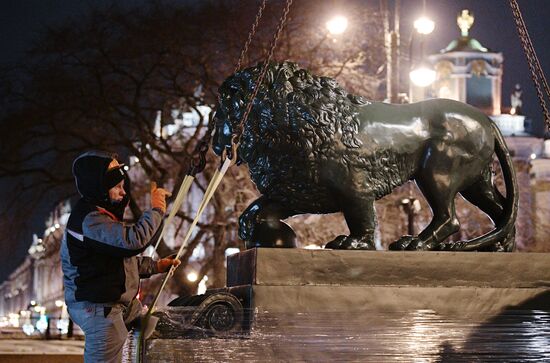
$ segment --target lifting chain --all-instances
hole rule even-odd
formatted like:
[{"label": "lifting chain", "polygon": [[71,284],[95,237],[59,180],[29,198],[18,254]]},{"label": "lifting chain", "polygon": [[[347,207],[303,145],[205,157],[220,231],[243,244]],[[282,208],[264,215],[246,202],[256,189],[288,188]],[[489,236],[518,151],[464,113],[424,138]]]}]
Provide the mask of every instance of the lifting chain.
[{"label": "lifting chain", "polygon": [[273,38],[267,55],[264,61],[259,75],[255,83],[254,89],[247,103],[247,107],[237,128],[233,133],[232,139],[233,149],[238,148],[245,124],[251,111],[253,104],[265,77],[269,63],[273,55],[278,40],[286,23],[287,19],[293,0],[287,0],[275,34]]},{"label": "lifting chain", "polygon": [[249,33],[248,38],[242,50],[238,61],[235,68],[234,73],[235,73],[241,69],[243,61],[244,61],[245,57],[248,52],[248,49],[254,36],[259,23],[261,16],[262,18],[263,11],[265,8],[267,0],[262,0],[262,4],[261,4],[257,14],[251,30]]},{"label": "lifting chain", "polygon": [[[190,168],[187,174],[193,176],[203,171],[206,165],[206,155],[209,149],[214,127],[213,112],[210,112],[207,130],[203,137],[197,144],[192,154],[192,159]],[[262,1],[251,30],[249,33],[248,38],[242,50],[234,72],[235,73],[240,69],[248,51],[251,42],[254,36],[266,5],[267,0],[262,0]]]},{"label": "lifting chain", "polygon": [[550,113],[547,107],[544,96],[543,87],[547,98],[550,99],[550,89],[547,81],[534,48],[525,23],[518,4],[516,0],[508,0],[511,8],[518,33],[528,64],[532,79],[535,86],[538,99],[543,111],[546,126],[550,131]]},{"label": "lifting chain", "polygon": [[197,144],[193,152],[192,157],[191,165],[189,170],[188,175],[194,176],[198,173],[202,172],[206,165],[206,155],[209,149],[210,144],[214,127],[213,114],[212,110],[209,115],[209,119],[206,132],[202,138]]}]

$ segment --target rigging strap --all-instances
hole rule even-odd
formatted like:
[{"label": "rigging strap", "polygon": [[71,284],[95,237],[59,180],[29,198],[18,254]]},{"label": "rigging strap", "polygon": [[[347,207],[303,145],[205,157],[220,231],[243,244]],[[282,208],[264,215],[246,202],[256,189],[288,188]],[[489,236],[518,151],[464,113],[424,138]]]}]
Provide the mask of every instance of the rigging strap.
[{"label": "rigging strap", "polygon": [[[197,210],[195,217],[192,222],[182,243],[175,258],[179,259],[187,245],[193,231],[205,209],[228,169],[233,163],[232,159],[226,158],[221,167],[216,170],[206,190],[202,200]],[[151,330],[149,326],[150,322],[155,320],[152,315],[155,310],[156,305],[163,290],[167,282],[174,272],[176,268],[173,264],[170,269],[163,279],[161,285],[141,322],[140,331],[137,344],[137,361],[142,363],[144,354],[144,347],[146,331]],[[155,322],[150,324],[157,324]]]}]

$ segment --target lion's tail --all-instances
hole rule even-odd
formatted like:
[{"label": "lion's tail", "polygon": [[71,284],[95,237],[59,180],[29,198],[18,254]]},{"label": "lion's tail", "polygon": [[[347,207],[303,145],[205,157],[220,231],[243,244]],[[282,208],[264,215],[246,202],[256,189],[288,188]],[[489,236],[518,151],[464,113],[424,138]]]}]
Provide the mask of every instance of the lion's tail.
[{"label": "lion's tail", "polygon": [[503,241],[509,237],[514,238],[515,227],[514,226],[517,214],[519,195],[517,182],[512,160],[504,139],[500,131],[494,122],[491,122],[495,139],[495,153],[499,161],[503,175],[506,189],[506,197],[504,205],[504,212],[502,217],[499,221],[495,221],[495,229],[486,234],[468,241],[463,250],[478,250],[493,245],[499,241]]}]

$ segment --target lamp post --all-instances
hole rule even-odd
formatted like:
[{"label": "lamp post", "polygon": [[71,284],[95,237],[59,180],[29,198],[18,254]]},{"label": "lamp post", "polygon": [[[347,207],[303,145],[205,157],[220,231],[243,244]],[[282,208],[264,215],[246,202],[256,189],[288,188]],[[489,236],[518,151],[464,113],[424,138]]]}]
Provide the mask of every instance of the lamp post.
[{"label": "lamp post", "polygon": [[[400,56],[399,52],[400,44],[400,31],[399,27],[400,19],[400,0],[396,0],[394,4],[393,15],[393,26],[390,31],[390,13],[387,0],[380,0],[380,11],[383,17],[386,49],[386,84],[387,92],[386,97],[389,102],[394,103],[399,103],[399,93]],[[424,63],[424,37],[432,32],[435,28],[435,23],[424,15],[414,22],[414,26],[415,30],[411,33],[411,38],[409,44],[410,77],[411,83],[418,87],[426,87],[430,85],[435,81],[436,73],[430,66]],[[346,17],[341,15],[336,15],[326,22],[325,25],[330,35],[337,36],[345,32],[348,26],[348,21]],[[413,63],[413,49],[415,33],[418,33],[420,37],[420,62],[416,64]],[[423,0],[423,14],[425,14],[426,4],[426,0]],[[409,93],[412,99],[412,84]]]},{"label": "lamp post", "polygon": [[400,81],[399,77],[400,73],[400,27],[400,0],[395,0],[393,10],[393,23],[390,18],[392,14],[388,6],[388,0],[380,0],[380,12],[383,18],[384,38],[386,53],[386,99],[391,103],[398,103],[399,99],[398,95],[400,86]]},{"label": "lamp post", "polygon": [[[424,0],[423,3],[423,15],[414,22],[414,30],[411,34],[411,38],[409,48],[410,72],[409,75],[411,83],[409,91],[411,101],[416,101],[414,94],[414,86],[424,88],[431,85],[436,80],[436,73],[429,64],[425,62],[424,44],[425,36],[431,34],[435,28],[435,23],[425,15],[426,1]],[[417,33],[420,38],[420,61],[415,64],[413,52],[414,44],[414,40]]]},{"label": "lamp post", "polygon": [[408,235],[413,236],[415,235],[415,216],[421,209],[419,200],[411,196],[407,198],[403,198],[401,201],[401,206],[404,210],[407,215],[407,225]]},{"label": "lamp post", "polygon": [[[398,92],[400,87],[399,82],[400,57],[399,50],[400,37],[399,32],[400,0],[395,0],[393,13],[394,17],[392,30],[390,30],[390,12],[388,9],[388,0],[380,0],[380,12],[383,16],[384,28],[384,40],[386,52],[386,97],[389,102],[394,103],[399,102]],[[347,18],[341,15],[337,15],[326,22],[327,29],[332,36],[337,36],[346,31],[348,24]]]}]

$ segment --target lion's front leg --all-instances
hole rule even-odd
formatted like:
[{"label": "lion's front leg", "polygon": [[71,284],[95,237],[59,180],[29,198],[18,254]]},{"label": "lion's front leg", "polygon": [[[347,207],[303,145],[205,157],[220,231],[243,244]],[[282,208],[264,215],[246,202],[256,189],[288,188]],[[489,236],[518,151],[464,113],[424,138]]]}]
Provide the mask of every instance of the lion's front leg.
[{"label": "lion's front leg", "polygon": [[284,208],[279,204],[263,196],[261,196],[247,207],[247,208],[241,215],[239,219],[239,237],[245,242],[246,248],[261,247],[296,247],[296,235],[292,228],[282,220],[292,215],[291,211]]},{"label": "lion's front leg", "polygon": [[347,199],[342,203],[344,216],[350,232],[350,236],[340,236],[325,245],[325,248],[334,249],[352,249],[375,250],[374,235],[376,224],[376,214],[374,206],[374,198],[361,198],[355,197]]}]

